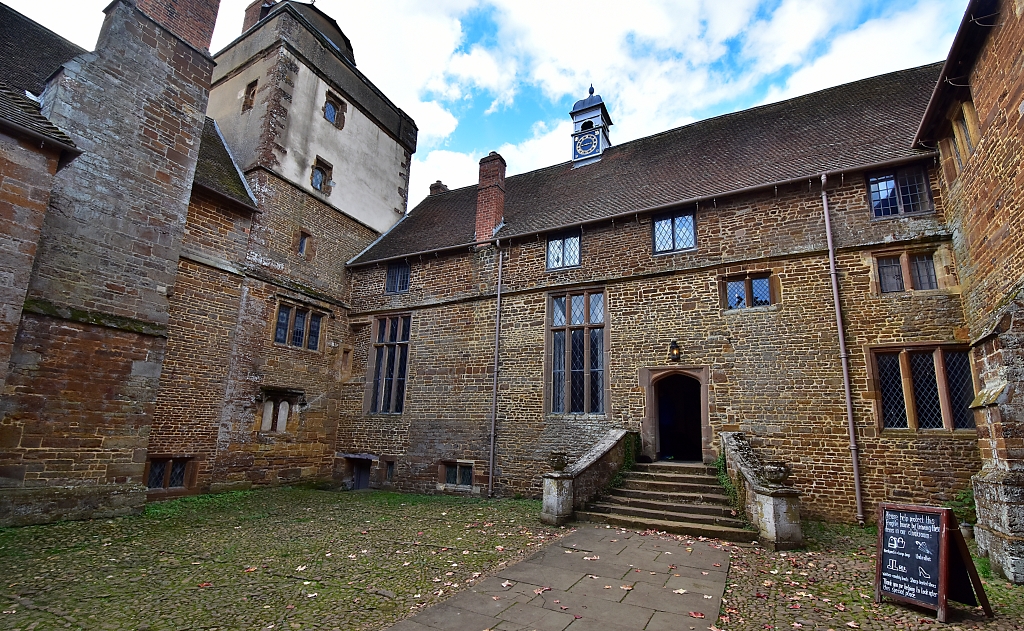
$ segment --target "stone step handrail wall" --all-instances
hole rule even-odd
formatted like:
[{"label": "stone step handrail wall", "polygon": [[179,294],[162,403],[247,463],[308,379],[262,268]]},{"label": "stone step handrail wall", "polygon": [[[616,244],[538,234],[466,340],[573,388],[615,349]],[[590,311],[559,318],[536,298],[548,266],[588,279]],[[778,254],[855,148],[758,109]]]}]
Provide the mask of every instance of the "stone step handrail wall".
[{"label": "stone step handrail wall", "polygon": [[[543,500],[541,518],[543,522],[554,525],[562,525],[571,519],[576,509],[581,509],[609,484],[618,471],[622,468],[626,454],[626,438],[629,433],[626,429],[615,429],[609,431],[583,456],[560,471],[557,470],[543,475]],[[558,460],[557,455],[553,454],[552,460]]]},{"label": "stone step handrail wall", "polygon": [[721,448],[725,456],[727,474],[736,489],[738,503],[752,525],[758,529],[760,543],[773,550],[785,550],[797,548],[803,545],[800,517],[800,491],[784,484],[789,474],[789,467],[784,462],[764,462],[754,451],[742,432],[719,432]]}]

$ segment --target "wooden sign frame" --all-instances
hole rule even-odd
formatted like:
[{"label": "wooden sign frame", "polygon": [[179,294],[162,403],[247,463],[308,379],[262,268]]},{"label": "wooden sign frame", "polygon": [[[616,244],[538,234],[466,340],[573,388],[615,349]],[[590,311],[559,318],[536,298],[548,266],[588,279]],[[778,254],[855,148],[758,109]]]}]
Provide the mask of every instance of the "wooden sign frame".
[{"label": "wooden sign frame", "polygon": [[[876,558],[875,602],[880,603],[884,597],[937,611],[937,621],[945,623],[947,619],[948,599],[970,605],[980,604],[989,618],[994,615],[955,516],[950,508],[900,504],[881,504],[878,508],[878,538]],[[913,513],[937,515],[939,520],[938,547],[938,591],[937,605],[928,602],[883,590],[883,552],[888,534],[885,529],[885,512]],[[965,573],[969,579],[969,585],[963,579]]]}]

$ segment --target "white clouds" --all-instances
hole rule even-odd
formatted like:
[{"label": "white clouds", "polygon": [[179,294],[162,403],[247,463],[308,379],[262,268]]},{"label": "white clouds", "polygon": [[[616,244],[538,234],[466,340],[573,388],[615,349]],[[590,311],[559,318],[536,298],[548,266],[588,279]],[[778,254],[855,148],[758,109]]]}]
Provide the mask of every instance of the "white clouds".
[{"label": "white clouds", "polygon": [[864,78],[940,60],[945,57],[958,23],[949,19],[956,12],[948,5],[958,6],[959,2],[936,3],[923,0],[907,9],[865,22],[860,26],[835,38],[827,52],[794,72],[783,85],[771,88],[764,102],[781,100]]},{"label": "white clouds", "polygon": [[828,6],[818,0],[784,0],[768,20],[760,20],[751,25],[744,48],[744,53],[755,60],[757,71],[766,73],[775,71],[786,66],[799,63],[807,53],[809,48],[829,31],[831,27],[843,17],[843,11]]}]

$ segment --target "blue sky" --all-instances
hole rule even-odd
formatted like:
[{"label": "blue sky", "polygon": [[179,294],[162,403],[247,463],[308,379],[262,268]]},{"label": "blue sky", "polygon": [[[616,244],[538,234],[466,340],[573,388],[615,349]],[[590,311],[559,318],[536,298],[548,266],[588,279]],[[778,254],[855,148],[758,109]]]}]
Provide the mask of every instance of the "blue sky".
[{"label": "blue sky", "polygon": [[[612,119],[611,138],[613,145],[720,114],[791,97],[854,80],[944,59],[968,0],[655,0],[558,2],[550,0],[317,0],[316,6],[336,19],[353,43],[358,67],[419,125],[420,140],[411,171],[410,208],[425,196],[430,182],[440,179],[453,188],[476,182],[478,160],[492,150],[502,153],[511,175],[567,160],[571,150],[568,112],[574,101],[585,96],[591,81],[608,106]],[[93,48],[107,0],[2,0],[9,5],[86,48]],[[251,0],[222,0],[212,50],[217,51],[241,32],[242,11]]]}]

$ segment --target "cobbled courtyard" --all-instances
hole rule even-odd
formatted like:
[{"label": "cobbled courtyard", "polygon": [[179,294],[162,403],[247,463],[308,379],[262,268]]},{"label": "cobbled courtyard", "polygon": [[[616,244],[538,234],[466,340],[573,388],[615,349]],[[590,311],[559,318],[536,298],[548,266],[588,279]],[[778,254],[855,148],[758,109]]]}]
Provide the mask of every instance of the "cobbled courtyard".
[{"label": "cobbled courtyard", "polygon": [[[539,502],[524,500],[486,500],[373,492],[346,493],[286,488],[190,498],[148,506],[143,516],[0,530],[1,629],[382,629],[477,582],[499,568],[528,556],[570,530],[546,527],[538,522]],[[938,625],[931,612],[872,602],[875,540],[873,530],[806,523],[808,550],[777,554],[757,547],[720,544],[733,555],[721,618],[695,621],[691,629],[835,629],[1024,629],[1024,589],[989,576],[983,579],[997,618],[987,621],[979,611],[956,605],[951,623]]]}]

